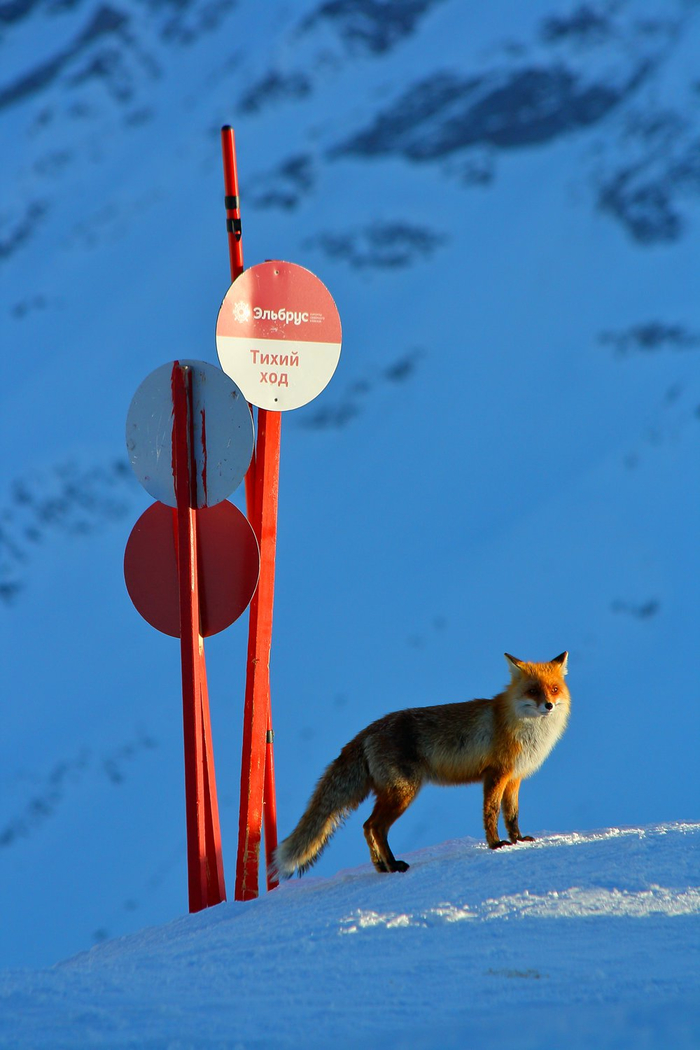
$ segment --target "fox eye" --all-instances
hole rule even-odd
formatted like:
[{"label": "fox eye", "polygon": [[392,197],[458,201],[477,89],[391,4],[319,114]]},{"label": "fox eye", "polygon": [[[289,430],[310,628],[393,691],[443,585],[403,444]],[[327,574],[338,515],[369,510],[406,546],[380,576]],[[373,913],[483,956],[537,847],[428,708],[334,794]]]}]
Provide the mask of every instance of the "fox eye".
[{"label": "fox eye", "polygon": [[530,686],[526,691],[526,695],[530,697],[536,698],[538,695],[538,689],[534,686]]},{"label": "fox eye", "polygon": [[553,695],[557,695],[560,691],[558,686],[552,686],[550,690],[551,694]]}]

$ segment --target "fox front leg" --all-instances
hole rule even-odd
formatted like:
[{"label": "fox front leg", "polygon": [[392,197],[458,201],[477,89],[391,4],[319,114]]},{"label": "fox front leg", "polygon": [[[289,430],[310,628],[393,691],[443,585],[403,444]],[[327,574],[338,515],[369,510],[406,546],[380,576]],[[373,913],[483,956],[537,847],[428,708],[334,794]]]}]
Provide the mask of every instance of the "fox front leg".
[{"label": "fox front leg", "polygon": [[496,849],[511,845],[511,841],[499,839],[498,831],[498,820],[504,793],[509,777],[495,771],[488,771],[484,778],[484,824],[488,846],[492,849]]},{"label": "fox front leg", "polygon": [[511,843],[522,841],[534,841],[533,836],[523,836],[520,831],[518,822],[519,808],[519,795],[520,779],[513,779],[508,782],[503,792],[502,809],[504,821]]}]

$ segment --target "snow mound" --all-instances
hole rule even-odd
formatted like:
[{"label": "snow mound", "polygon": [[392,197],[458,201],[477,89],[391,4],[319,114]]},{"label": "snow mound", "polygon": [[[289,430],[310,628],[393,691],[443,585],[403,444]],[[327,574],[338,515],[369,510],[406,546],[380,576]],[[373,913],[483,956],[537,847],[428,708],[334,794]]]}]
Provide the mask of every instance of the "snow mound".
[{"label": "snow mound", "polygon": [[405,875],[380,876],[368,865],[342,871],[330,879],[306,877],[248,904],[230,903],[93,948],[46,971],[7,971],[0,976],[0,1046],[13,1048],[144,1047],[152,1048],[263,1047],[377,1047],[389,1040],[403,1047],[557,1047],[672,1047],[690,1050],[700,1039],[700,1004],[696,966],[700,927],[700,892],[695,861],[700,840],[700,822],[546,836],[534,843],[494,852],[472,839],[453,840],[409,855],[410,869]]}]

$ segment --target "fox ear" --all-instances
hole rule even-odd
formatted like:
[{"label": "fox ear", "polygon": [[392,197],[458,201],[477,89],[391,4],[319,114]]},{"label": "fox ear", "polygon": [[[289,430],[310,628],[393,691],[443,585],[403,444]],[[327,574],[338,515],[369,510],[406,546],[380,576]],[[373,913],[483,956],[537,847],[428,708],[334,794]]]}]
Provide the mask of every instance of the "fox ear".
[{"label": "fox ear", "polygon": [[568,661],[568,653],[569,652],[565,651],[553,659],[551,663],[559,665],[561,668],[562,674],[564,675],[568,674],[568,669],[567,665]]},{"label": "fox ear", "polygon": [[522,673],[522,662],[508,653],[504,653],[507,662],[513,678],[519,677]]}]

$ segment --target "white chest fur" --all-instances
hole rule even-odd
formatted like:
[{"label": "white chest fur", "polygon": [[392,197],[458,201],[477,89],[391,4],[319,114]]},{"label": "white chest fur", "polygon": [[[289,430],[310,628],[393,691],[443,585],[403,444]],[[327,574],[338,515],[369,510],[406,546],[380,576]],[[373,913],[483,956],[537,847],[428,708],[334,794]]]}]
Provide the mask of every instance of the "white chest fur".
[{"label": "white chest fur", "polygon": [[537,770],[542,764],[562,734],[566,725],[566,711],[558,706],[546,717],[532,717],[520,719],[516,734],[520,749],[514,771],[516,776],[523,778],[529,776]]}]

